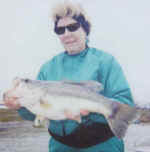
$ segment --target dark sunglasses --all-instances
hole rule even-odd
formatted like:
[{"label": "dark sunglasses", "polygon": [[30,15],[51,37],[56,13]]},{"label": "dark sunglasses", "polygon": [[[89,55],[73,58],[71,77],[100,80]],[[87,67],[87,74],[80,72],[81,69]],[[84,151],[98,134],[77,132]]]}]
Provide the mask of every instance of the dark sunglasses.
[{"label": "dark sunglasses", "polygon": [[80,25],[80,23],[76,22],[77,23],[70,24],[66,26],[57,27],[57,25],[54,30],[56,34],[60,35],[65,33],[66,27],[68,31],[73,32],[74,32],[79,29]]}]

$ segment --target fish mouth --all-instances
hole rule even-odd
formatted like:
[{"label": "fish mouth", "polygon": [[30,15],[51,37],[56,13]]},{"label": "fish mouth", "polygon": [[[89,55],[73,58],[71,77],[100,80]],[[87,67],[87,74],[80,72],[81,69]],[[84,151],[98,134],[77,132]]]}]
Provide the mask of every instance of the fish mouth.
[{"label": "fish mouth", "polygon": [[4,93],[3,96],[3,101],[12,100],[12,99],[18,101],[24,97],[20,96],[22,97],[12,96],[8,96],[8,95]]}]

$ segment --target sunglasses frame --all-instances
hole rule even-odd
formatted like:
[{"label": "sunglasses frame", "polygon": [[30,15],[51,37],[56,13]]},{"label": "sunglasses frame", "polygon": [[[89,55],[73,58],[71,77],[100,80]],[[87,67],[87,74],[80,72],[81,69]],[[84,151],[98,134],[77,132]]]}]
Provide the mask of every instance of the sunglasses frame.
[{"label": "sunglasses frame", "polygon": [[66,29],[70,32],[74,32],[78,30],[80,27],[81,26],[79,22],[75,22],[77,23],[73,23],[66,26],[62,26],[58,27],[56,26],[54,29],[54,30],[57,35],[61,35],[65,33]]}]

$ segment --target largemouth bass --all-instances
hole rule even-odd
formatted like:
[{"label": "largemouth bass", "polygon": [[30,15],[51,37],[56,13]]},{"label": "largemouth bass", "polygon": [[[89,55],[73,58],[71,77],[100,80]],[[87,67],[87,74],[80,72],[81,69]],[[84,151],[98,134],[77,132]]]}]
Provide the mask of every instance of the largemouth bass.
[{"label": "largemouth bass", "polygon": [[70,112],[76,119],[80,124],[81,120],[80,110],[86,110],[90,112],[95,112],[103,115],[106,119],[113,133],[119,138],[123,138],[127,130],[129,124],[138,119],[142,116],[146,115],[150,115],[150,111],[143,109],[139,107],[132,107],[126,104],[121,103],[117,101],[112,100],[101,95],[100,92],[103,88],[101,84],[95,81],[74,82],[70,81],[45,81],[25,79],[19,78],[15,78],[13,82],[12,88],[5,92],[3,96],[4,100],[7,98],[16,97],[19,102],[21,106],[26,108],[30,111],[37,116],[35,120],[35,125],[38,126],[42,121],[46,119],[53,120],[62,120],[67,119],[65,112]]}]

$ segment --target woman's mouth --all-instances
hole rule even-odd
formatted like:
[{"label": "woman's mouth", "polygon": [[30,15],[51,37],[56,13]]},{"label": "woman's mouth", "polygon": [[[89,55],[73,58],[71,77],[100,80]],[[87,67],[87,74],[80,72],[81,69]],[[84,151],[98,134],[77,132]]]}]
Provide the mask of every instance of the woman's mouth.
[{"label": "woman's mouth", "polygon": [[69,40],[64,42],[66,44],[71,44],[77,42],[74,40]]}]

